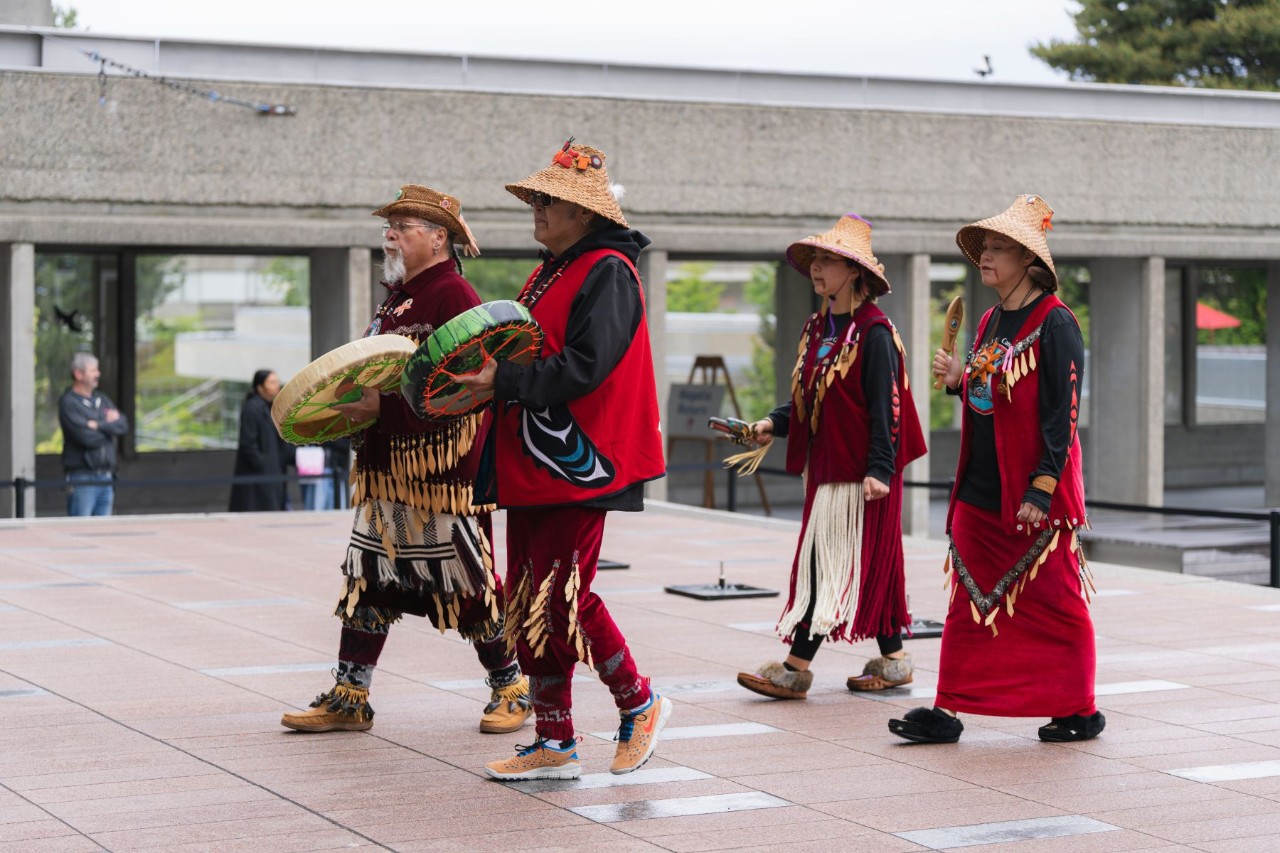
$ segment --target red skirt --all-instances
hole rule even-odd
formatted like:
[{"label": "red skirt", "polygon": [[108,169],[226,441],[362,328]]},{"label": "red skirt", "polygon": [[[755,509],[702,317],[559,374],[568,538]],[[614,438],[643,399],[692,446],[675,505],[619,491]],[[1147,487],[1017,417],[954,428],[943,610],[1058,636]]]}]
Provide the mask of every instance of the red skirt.
[{"label": "red skirt", "polygon": [[[873,637],[893,637],[909,626],[911,620],[907,605],[902,525],[903,477],[899,471],[888,484],[890,493],[882,499],[867,503],[864,507],[861,554],[857,555],[859,576],[859,590],[856,608],[850,621],[836,626],[825,638],[832,641],[856,642]],[[794,607],[799,571],[809,571],[808,555],[803,552],[806,530],[812,520],[812,511],[818,487],[806,478],[806,491],[801,530],[790,578],[788,602],[782,613],[787,614]],[[793,633],[782,638],[789,644],[794,640]]]},{"label": "red skirt", "polygon": [[936,706],[953,711],[1008,717],[1060,717],[1095,713],[1096,640],[1073,531],[1065,529],[1032,536],[1003,534],[1000,515],[959,501],[952,522],[952,543],[949,558],[952,575],[952,595],[942,638]]}]

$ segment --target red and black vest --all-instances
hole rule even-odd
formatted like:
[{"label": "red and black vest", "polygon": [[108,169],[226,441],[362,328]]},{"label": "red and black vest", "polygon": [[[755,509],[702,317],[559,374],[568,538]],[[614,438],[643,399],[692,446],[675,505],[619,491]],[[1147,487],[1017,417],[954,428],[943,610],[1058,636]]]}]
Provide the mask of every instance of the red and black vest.
[{"label": "red and black vest", "polygon": [[[641,321],[626,353],[602,383],[583,397],[537,412],[514,402],[501,402],[493,429],[499,506],[505,507],[530,507],[574,504],[614,495],[637,483],[665,475],[657,395],[643,291],[640,286]],[[596,249],[578,256],[534,299],[532,291],[539,270],[534,271],[520,296],[544,332],[542,359],[551,358],[563,350],[570,308],[592,267],[609,256],[623,259],[639,285],[641,278],[628,257],[612,249]]]},{"label": "red and black vest", "polygon": [[843,341],[837,343],[825,361],[820,355],[826,312],[812,315],[805,326],[793,380],[793,403],[787,438],[787,472],[800,475],[808,467],[807,476],[814,485],[843,482],[860,482],[866,477],[871,436],[869,415],[862,380],[862,338],[871,327],[883,324],[891,333],[898,353],[897,380],[894,387],[892,428],[897,442],[896,473],[900,473],[909,463],[926,454],[926,445],[906,373],[903,345],[888,316],[874,303],[864,302],[854,314]]},{"label": "red and black vest", "polygon": [[[1009,534],[1026,533],[1025,525],[1016,519],[1032,475],[1040,465],[1045,449],[1041,429],[1039,398],[1041,351],[1040,333],[1049,312],[1066,304],[1053,294],[1046,294],[1029,315],[1011,342],[1012,353],[992,375],[989,384],[1001,489],[1001,518],[1004,531]],[[1075,421],[1078,415],[1080,387],[1084,365],[1070,364],[1069,369],[1072,400],[1072,439],[1044,524],[1057,528],[1074,528],[1086,524],[1081,447]],[[964,407],[959,464],[948,511],[947,528],[949,532],[961,481],[967,468],[971,451],[973,413],[969,406],[969,376],[966,372],[962,379],[962,396]],[[978,325],[976,340],[983,341],[995,308],[987,311]],[[973,347],[968,360],[972,365],[977,347]]]}]

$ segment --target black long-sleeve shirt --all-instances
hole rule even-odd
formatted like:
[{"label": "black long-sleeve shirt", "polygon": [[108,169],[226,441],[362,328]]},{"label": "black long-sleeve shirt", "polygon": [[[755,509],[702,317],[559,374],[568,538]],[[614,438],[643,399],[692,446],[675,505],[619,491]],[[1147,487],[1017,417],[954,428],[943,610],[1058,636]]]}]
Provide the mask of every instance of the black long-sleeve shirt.
[{"label": "black long-sleeve shirt", "polygon": [[[1057,308],[1049,312],[1042,327],[1038,360],[1040,429],[1045,450],[1035,471],[1029,472],[1027,489],[1021,499],[1045,512],[1050,509],[1051,495],[1029,485],[1037,476],[1046,475],[1059,480],[1073,439],[1076,416],[1072,403],[1071,364],[1076,366],[1078,375],[1083,375],[1084,347],[1080,327],[1066,308]],[[969,460],[962,477],[958,498],[970,504],[993,511],[1000,511],[1002,491],[993,417],[972,411],[968,413],[972,428]],[[989,326],[981,346],[994,339],[1017,343],[1013,339],[1038,302],[1015,311],[1001,311],[997,321]]]},{"label": "black long-sleeve shirt", "polygon": [[108,421],[107,412],[117,411],[114,403],[104,394],[95,390],[87,397],[67,387],[59,401],[59,420],[63,435],[62,465],[65,471],[90,471],[98,473],[114,472],[116,468],[116,437],[126,434],[129,429],[128,419],[121,413],[117,419]]},{"label": "black long-sleeve shirt", "polygon": [[[893,431],[892,398],[898,372],[897,352],[891,332],[885,326],[877,324],[863,333],[859,345],[862,350],[861,380],[869,418],[870,440],[867,475],[886,484],[891,483],[897,467],[897,447]],[[793,405],[792,401],[787,401],[768,414],[773,424],[774,436],[781,439],[787,436]],[[824,339],[831,339],[837,344],[847,330],[852,314],[833,314],[834,332],[824,335]]]},{"label": "black long-sleeve shirt", "polygon": [[[621,258],[609,257],[594,265],[571,303],[562,351],[524,366],[508,361],[499,362],[495,379],[495,399],[515,402],[529,409],[539,410],[583,397],[602,384],[630,348],[644,314],[639,282]],[[592,232],[557,258],[544,253],[538,283],[557,273],[585,252],[603,248],[618,250],[635,264],[641,250],[651,242],[640,232],[618,226]],[[642,511],[644,484],[639,482],[614,495],[586,502],[581,505],[613,510]]]}]

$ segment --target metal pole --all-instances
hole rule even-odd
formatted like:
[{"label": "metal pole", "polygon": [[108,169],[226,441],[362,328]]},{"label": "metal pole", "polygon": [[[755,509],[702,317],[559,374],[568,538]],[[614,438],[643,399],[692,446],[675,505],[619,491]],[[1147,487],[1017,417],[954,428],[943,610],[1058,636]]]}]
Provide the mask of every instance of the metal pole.
[{"label": "metal pole", "polygon": [[[28,484],[24,477],[16,477],[14,481],[15,498],[14,505],[16,518],[26,518],[25,507],[26,490]],[[1273,524],[1273,552],[1274,550],[1274,544],[1275,528]]]},{"label": "metal pole", "polygon": [[727,496],[728,510],[731,512],[737,512],[736,497],[736,484],[737,476],[735,471],[731,468],[726,469],[727,479]]},{"label": "metal pole", "polygon": [[1272,509],[1269,514],[1270,528],[1270,586],[1274,588],[1280,588],[1280,509]]}]

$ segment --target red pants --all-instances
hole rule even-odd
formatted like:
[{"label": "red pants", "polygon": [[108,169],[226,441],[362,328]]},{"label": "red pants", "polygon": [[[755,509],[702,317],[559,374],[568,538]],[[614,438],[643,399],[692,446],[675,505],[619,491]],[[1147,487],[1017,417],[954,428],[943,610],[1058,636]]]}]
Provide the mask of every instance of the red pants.
[{"label": "red pants", "polygon": [[595,576],[607,511],[581,507],[507,509],[507,643],[514,648],[522,670],[529,678],[538,736],[562,741],[573,737],[571,681],[576,662],[582,660],[595,668],[621,710],[643,705],[649,698],[648,681],[640,676],[623,637],[602,601],[590,588]]}]

